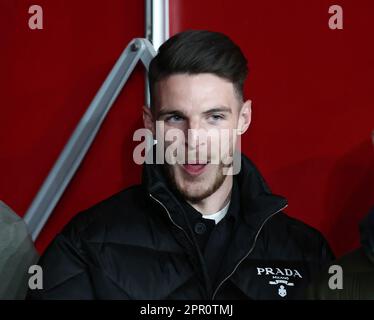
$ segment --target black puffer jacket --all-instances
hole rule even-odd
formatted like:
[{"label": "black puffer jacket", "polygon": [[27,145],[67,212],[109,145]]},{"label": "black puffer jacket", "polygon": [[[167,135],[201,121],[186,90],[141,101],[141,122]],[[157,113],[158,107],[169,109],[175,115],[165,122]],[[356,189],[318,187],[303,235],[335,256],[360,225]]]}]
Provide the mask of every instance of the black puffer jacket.
[{"label": "black puffer jacket", "polygon": [[374,300],[374,207],[369,214],[360,222],[361,247],[349,253],[331,263],[331,265],[341,266],[341,281],[342,287],[329,287],[329,279],[337,274],[335,270],[329,273],[330,265],[321,273],[308,290],[308,298],[313,299],[344,300]]},{"label": "black puffer jacket", "polygon": [[327,243],[318,231],[282,213],[287,204],[284,198],[271,193],[255,166],[243,155],[242,166],[238,179],[241,199],[240,203],[242,220],[235,234],[220,270],[218,284],[211,287],[206,265],[199,254],[198,247],[186,230],[183,208],[169,188],[158,165],[144,165],[142,185],[128,188],[76,216],[53,241],[40,260],[44,273],[44,290],[29,291],[29,298],[40,299],[283,299],[300,297],[311,278],[326,263],[332,259],[332,254]]}]

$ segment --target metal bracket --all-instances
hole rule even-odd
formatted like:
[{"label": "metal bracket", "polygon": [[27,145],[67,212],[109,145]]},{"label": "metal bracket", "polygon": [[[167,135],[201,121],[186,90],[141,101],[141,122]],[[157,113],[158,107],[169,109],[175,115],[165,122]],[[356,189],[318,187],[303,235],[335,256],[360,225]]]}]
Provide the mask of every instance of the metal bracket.
[{"label": "metal bracket", "polygon": [[107,114],[140,59],[148,71],[148,69],[151,59],[157,54],[149,40],[142,38],[135,38],[128,45],[119,58],[89,106],[54,165],[27,211],[24,217],[27,226],[33,240],[35,240],[39,234],[72,178],[86,154]]}]

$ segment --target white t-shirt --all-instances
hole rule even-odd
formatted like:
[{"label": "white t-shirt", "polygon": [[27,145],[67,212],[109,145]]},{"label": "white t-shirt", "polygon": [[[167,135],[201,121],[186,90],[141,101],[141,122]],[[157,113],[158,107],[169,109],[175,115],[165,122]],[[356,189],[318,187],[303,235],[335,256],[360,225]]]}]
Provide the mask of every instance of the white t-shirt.
[{"label": "white t-shirt", "polygon": [[207,215],[202,215],[202,218],[207,219],[215,220],[215,224],[218,224],[224,217],[227,213],[229,207],[230,201],[229,201],[225,207],[219,211],[213,214]]}]

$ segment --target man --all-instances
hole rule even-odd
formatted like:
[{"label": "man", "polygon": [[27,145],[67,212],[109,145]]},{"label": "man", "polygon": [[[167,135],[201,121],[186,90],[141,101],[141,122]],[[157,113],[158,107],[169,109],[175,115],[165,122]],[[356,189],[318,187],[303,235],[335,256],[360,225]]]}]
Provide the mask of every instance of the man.
[{"label": "man", "polygon": [[7,206],[4,202],[0,201],[0,300],[24,300],[28,289],[28,284],[29,276],[28,272],[30,265],[37,263],[39,257],[23,219],[16,214],[11,208]]},{"label": "man", "polygon": [[[330,263],[318,276],[309,287],[307,291],[307,297],[310,299],[335,300],[374,300],[374,206],[362,220],[359,225],[360,237],[361,246],[349,253]],[[372,145],[374,146],[374,129],[371,134]]]},{"label": "man", "polygon": [[[254,165],[247,157],[239,154],[239,173],[235,175],[238,140],[249,127],[251,120],[251,102],[243,100],[243,87],[247,72],[247,62],[239,47],[223,34],[209,31],[186,31],[173,36],[161,46],[157,55],[150,64],[149,75],[151,98],[151,108],[144,107],[143,115],[144,125],[155,136],[160,131],[154,151],[159,157],[160,147],[165,159],[179,160],[144,165],[142,184],[128,188],[76,216],[55,239],[40,260],[44,273],[44,290],[30,291],[30,298],[45,299],[283,299],[300,297],[313,275],[333,257],[327,243],[318,231],[286,215],[283,211],[288,204],[285,198],[272,194]],[[169,149],[173,143],[165,137],[171,132],[182,133],[185,139],[176,139],[177,154]],[[203,139],[204,132],[229,132],[225,137],[209,135],[210,141]],[[220,148],[204,148],[218,143]]]},{"label": "man", "polygon": [[[368,215],[361,221],[360,225],[361,247],[347,254],[333,262],[323,271],[308,289],[308,298],[312,299],[335,300],[374,300],[374,208],[372,208]],[[330,273],[330,267],[332,272]]]}]

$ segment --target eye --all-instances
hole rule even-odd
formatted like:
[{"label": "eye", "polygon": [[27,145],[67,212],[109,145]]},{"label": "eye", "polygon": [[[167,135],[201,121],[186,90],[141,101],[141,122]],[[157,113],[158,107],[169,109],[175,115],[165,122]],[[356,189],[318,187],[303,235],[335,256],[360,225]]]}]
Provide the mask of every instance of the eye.
[{"label": "eye", "polygon": [[183,120],[184,119],[180,116],[176,115],[173,115],[168,117],[164,120],[167,122],[179,122]]},{"label": "eye", "polygon": [[224,115],[220,114],[213,114],[209,116],[209,119],[213,121],[217,121],[225,119]]}]

